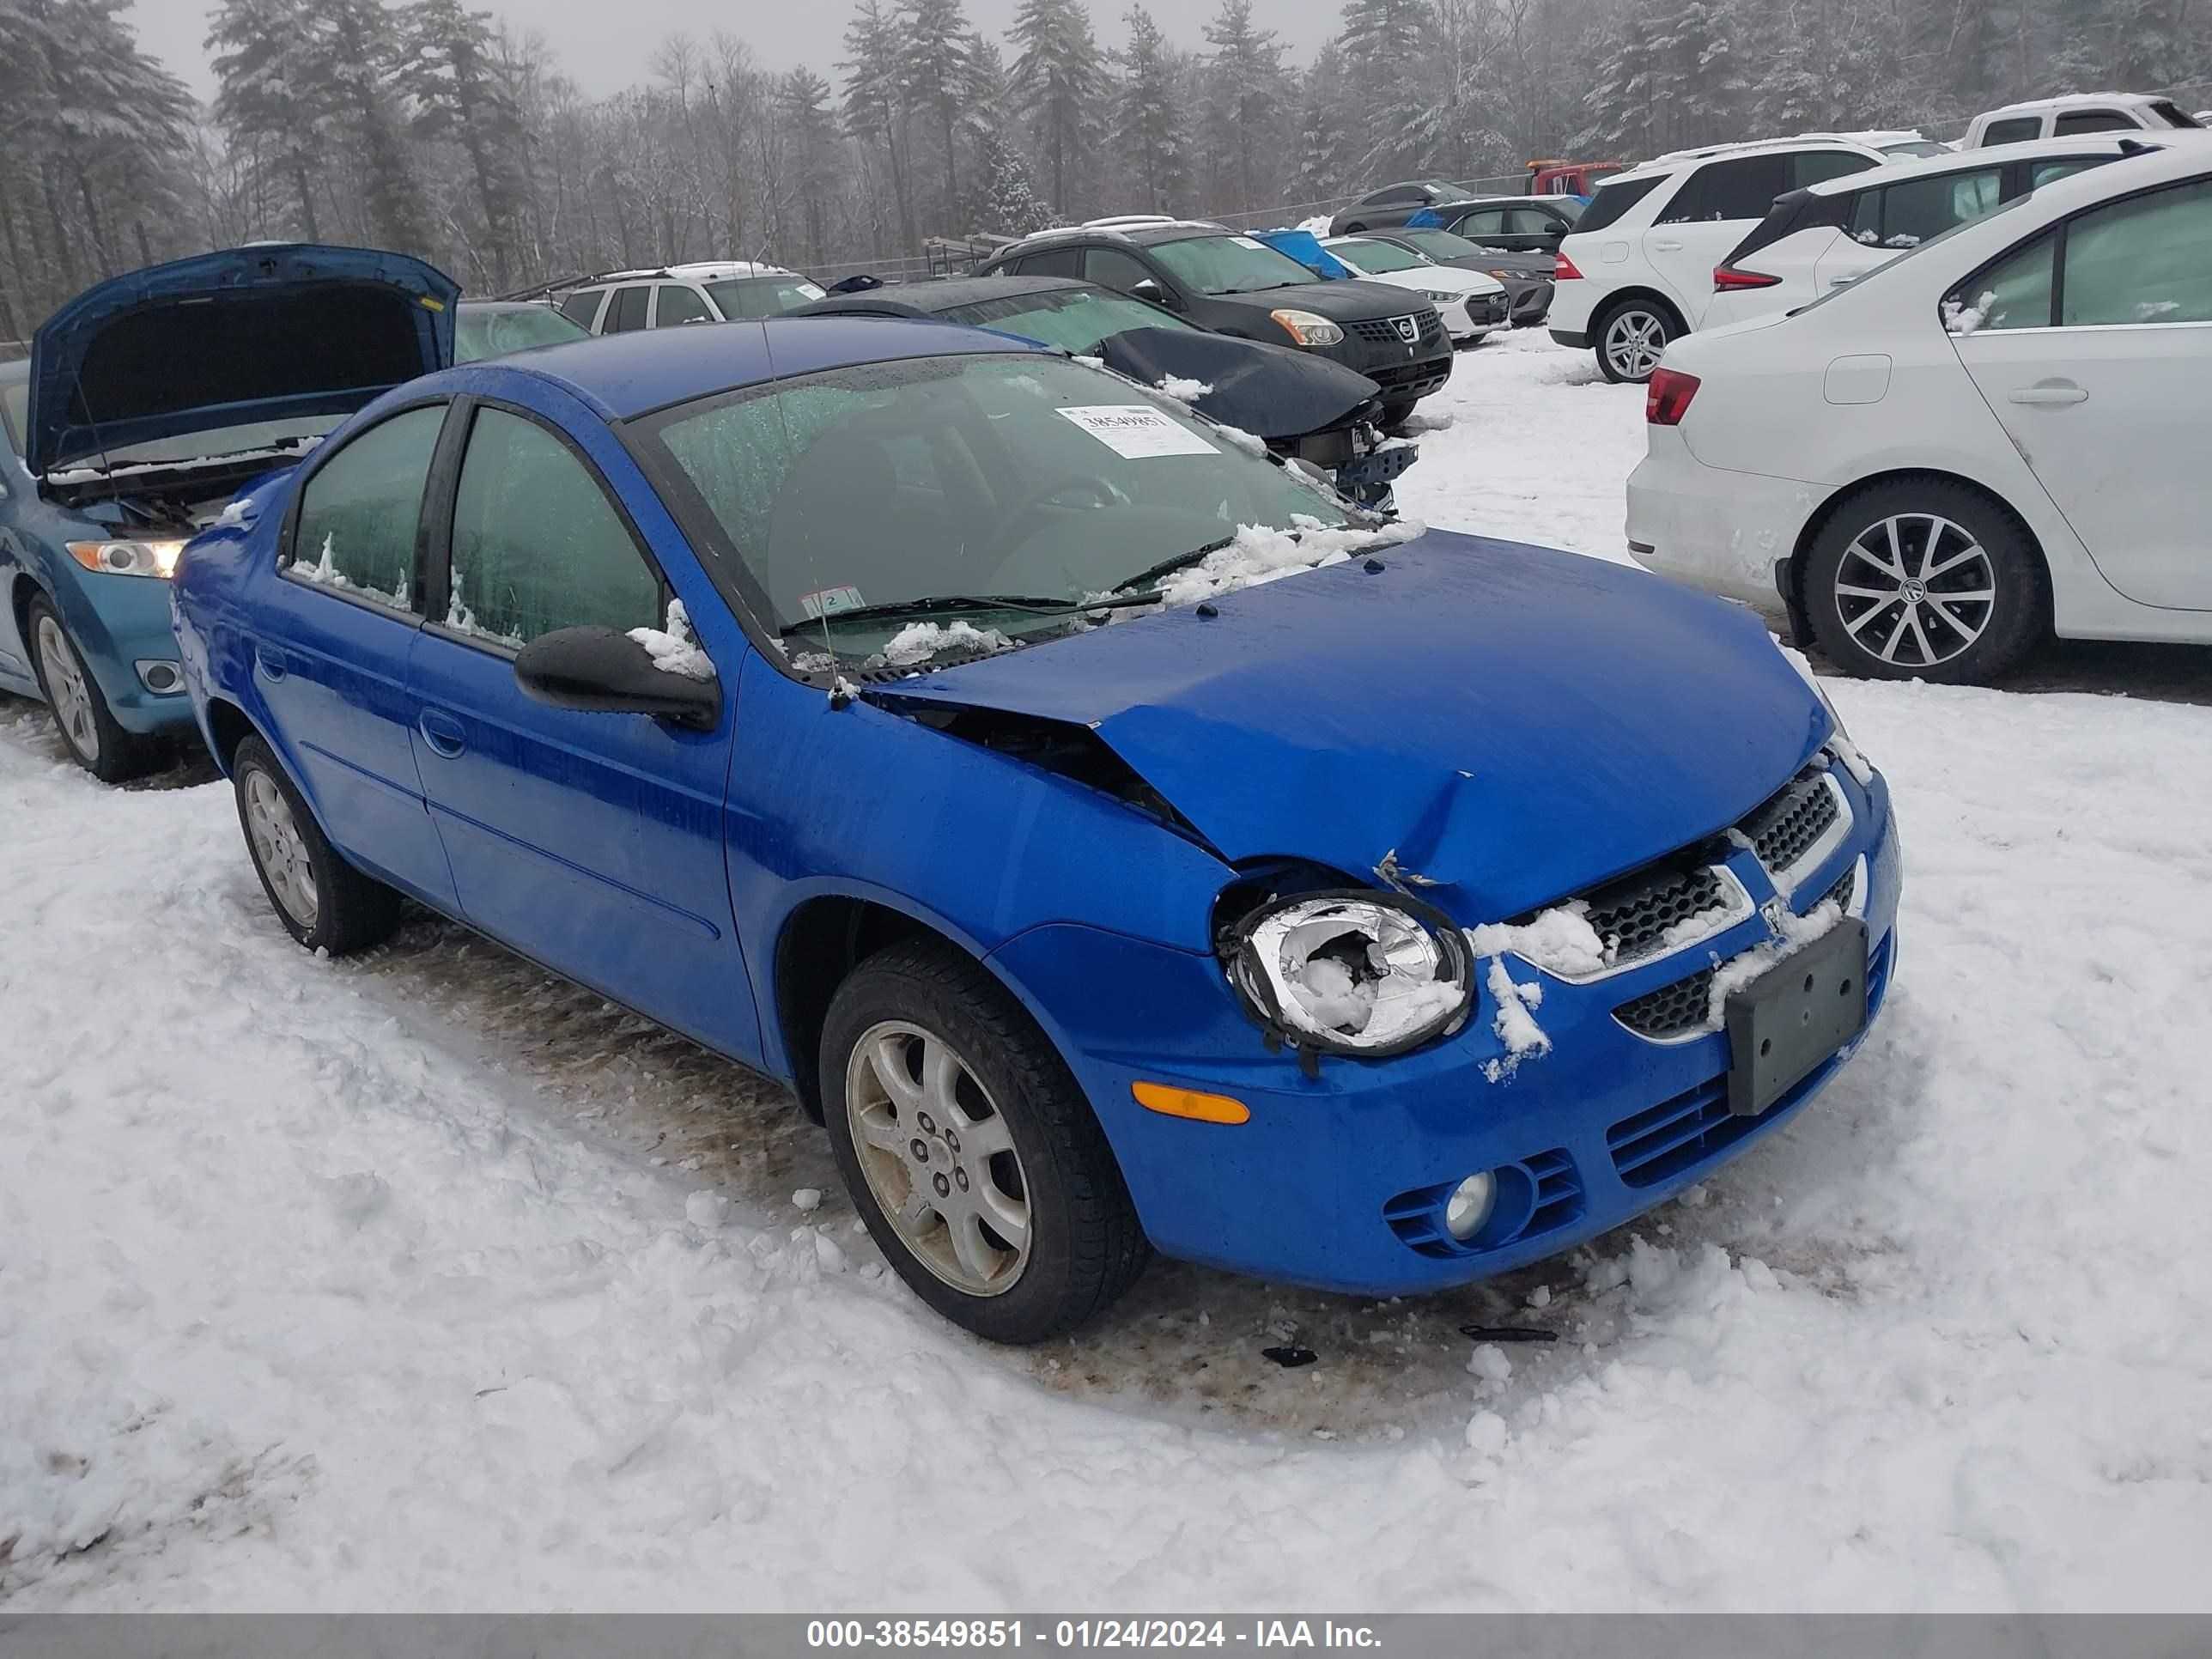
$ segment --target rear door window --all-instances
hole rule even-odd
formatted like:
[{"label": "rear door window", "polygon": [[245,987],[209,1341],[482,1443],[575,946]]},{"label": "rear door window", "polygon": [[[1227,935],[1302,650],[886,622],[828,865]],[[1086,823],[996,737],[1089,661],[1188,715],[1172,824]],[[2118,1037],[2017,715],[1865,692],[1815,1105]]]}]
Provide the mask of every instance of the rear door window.
[{"label": "rear door window", "polygon": [[1018,274],[1025,276],[1048,276],[1079,278],[1083,276],[1083,250],[1077,248],[1057,248],[1024,256],[1018,264]]},{"label": "rear door window", "polygon": [[596,477],[579,456],[547,428],[506,410],[485,406],[477,411],[460,473],[452,526],[450,592],[446,624],[463,634],[517,647],[557,629],[589,625],[623,629],[661,626],[660,584]]},{"label": "rear door window", "polygon": [[2035,139],[2040,136],[2040,118],[2034,117],[2009,118],[1992,123],[1984,131],[1982,142],[1984,145],[1998,145]]},{"label": "rear door window", "polygon": [[2108,110],[2067,111],[2057,116],[2053,136],[2059,137],[2077,136],[2115,130],[2134,130],[2137,124],[2119,111]]},{"label": "rear door window", "polygon": [[1818,149],[1793,153],[1789,156],[1790,188],[1802,188],[1823,181],[1869,170],[1880,164],[1874,158],[1841,150]]},{"label": "rear door window", "polygon": [[609,334],[641,329],[646,327],[650,288],[644,284],[634,284],[615,289],[609,307],[609,314],[601,331]]},{"label": "rear door window", "polygon": [[1790,188],[1788,157],[1778,152],[1740,156],[1708,162],[1698,169],[1661,210],[1656,223],[1672,224],[1764,219],[1776,198]]},{"label": "rear door window", "polygon": [[287,568],[294,576],[402,611],[413,607],[416,547],[426,483],[447,411],[443,404],[403,411],[357,434],[318,468],[303,487]]},{"label": "rear door window", "polygon": [[573,320],[589,329],[597,317],[605,290],[594,289],[579,291],[569,295],[561,303],[560,309]]}]

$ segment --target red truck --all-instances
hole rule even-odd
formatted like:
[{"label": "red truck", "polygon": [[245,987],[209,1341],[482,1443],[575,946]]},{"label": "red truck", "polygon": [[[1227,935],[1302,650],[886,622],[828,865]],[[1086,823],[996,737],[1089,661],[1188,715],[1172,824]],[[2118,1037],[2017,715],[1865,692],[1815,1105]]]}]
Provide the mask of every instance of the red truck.
[{"label": "red truck", "polygon": [[1526,162],[1528,176],[1525,193],[1532,195],[1563,194],[1588,198],[1604,179],[1624,169],[1624,164],[1612,161],[1580,161],[1560,159],[1535,159]]}]

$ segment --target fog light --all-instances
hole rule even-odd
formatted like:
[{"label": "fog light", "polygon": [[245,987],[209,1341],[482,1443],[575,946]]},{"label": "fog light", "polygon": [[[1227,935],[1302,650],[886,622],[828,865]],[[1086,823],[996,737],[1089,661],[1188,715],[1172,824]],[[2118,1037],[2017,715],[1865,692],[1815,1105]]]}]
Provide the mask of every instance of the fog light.
[{"label": "fog light", "polygon": [[1454,1238],[1463,1242],[1473,1237],[1489,1218],[1496,1205],[1498,1186],[1491,1172],[1484,1171],[1467,1177],[1454,1192],[1446,1206],[1445,1225]]},{"label": "fog light", "polygon": [[166,659],[142,659],[133,665],[146,689],[158,695],[170,695],[182,689],[183,683],[177,665]]}]

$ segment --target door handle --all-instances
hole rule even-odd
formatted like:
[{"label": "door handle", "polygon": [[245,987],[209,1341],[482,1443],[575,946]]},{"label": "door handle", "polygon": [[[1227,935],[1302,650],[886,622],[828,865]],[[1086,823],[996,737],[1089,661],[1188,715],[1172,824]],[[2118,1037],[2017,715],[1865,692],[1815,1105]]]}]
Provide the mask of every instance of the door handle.
[{"label": "door handle", "polygon": [[1650,246],[1655,251],[1669,252],[1681,251],[1683,244],[1678,240],[1664,240],[1652,241]]},{"label": "door handle", "polygon": [[2032,386],[2015,389],[2007,394],[2008,401],[2016,404],[2033,406],[2062,406],[2079,404],[2087,400],[2089,395],[2086,390],[2069,381],[2046,381]]},{"label": "door handle", "polygon": [[436,709],[424,709],[418,718],[418,728],[426,743],[434,752],[446,758],[459,757],[466,747],[465,732],[458,720]]},{"label": "door handle", "polygon": [[1828,281],[1828,286],[1832,289],[1843,288],[1858,281],[1863,273],[1856,272],[1848,272],[1832,276]]},{"label": "door handle", "polygon": [[255,662],[264,678],[272,683],[280,682],[285,678],[288,670],[281,653],[264,646],[257,646],[255,653]]}]

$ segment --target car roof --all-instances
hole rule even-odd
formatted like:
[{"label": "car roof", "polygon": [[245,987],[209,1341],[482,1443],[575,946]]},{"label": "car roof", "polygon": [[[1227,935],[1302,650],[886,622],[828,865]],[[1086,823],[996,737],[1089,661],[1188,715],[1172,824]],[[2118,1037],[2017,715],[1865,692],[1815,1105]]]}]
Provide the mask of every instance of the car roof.
[{"label": "car roof", "polygon": [[1983,169],[2012,161],[2056,159],[2079,155],[2106,155],[2113,152],[2122,141],[2132,141],[2148,149],[2159,147],[2165,135],[2115,131],[2098,134],[2039,141],[1894,161],[1876,167],[1820,181],[1807,187],[1814,195],[1826,196],[1923,176]]},{"label": "car roof", "polygon": [[1502,194],[1461,197],[1437,204],[1437,210],[1472,207],[1543,205],[1581,198],[1557,192],[1547,192],[1540,194]]},{"label": "car roof", "polygon": [[1654,173],[1665,173],[1684,166],[1765,153],[1778,149],[1838,149],[1867,155],[1879,155],[1870,145],[1830,133],[1813,133],[1681,149],[1649,158],[1604,181],[1601,187]]},{"label": "car roof", "polygon": [[492,312],[509,313],[557,309],[548,301],[537,300],[512,300],[482,298],[465,298],[458,302],[459,309],[479,313]]},{"label": "car roof", "polygon": [[1984,120],[2001,117],[2112,106],[2144,106],[2160,101],[2169,101],[2166,94],[2106,92],[2069,94],[2009,104],[1987,112],[1977,119]]},{"label": "car roof", "polygon": [[700,327],[641,330],[540,348],[523,360],[496,360],[462,366],[416,385],[440,385],[447,375],[495,374],[526,376],[559,385],[592,405],[605,418],[618,421],[693,399],[789,377],[872,362],[969,354],[1042,354],[1048,349],[1006,335],[953,324],[917,319],[911,326],[890,331],[861,317],[829,316],[733,322]]},{"label": "car roof", "polygon": [[963,306],[1043,292],[1096,290],[1097,285],[1077,279],[1060,276],[1003,275],[903,283],[848,294],[833,294],[803,308],[810,315],[832,315],[842,309],[864,313],[872,302],[882,309],[927,314],[951,310]]}]

